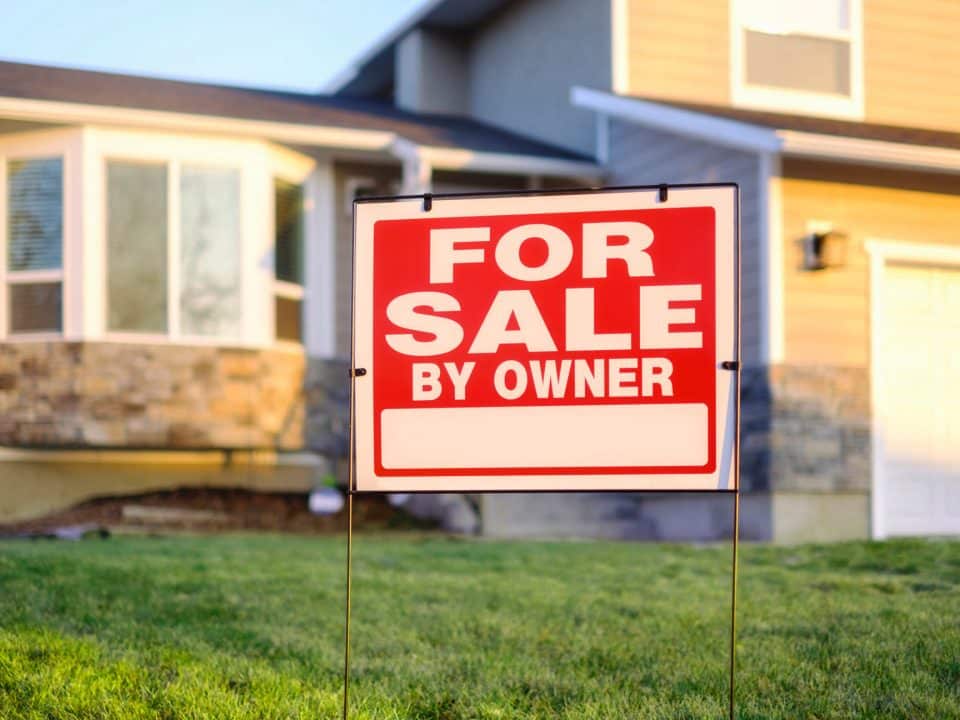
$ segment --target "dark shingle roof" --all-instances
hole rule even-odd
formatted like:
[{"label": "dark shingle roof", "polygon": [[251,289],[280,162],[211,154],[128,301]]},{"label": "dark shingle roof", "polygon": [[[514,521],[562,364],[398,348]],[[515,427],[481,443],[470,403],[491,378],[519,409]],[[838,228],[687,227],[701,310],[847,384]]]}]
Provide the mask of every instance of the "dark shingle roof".
[{"label": "dark shingle roof", "polygon": [[631,96],[636,99],[676,108],[715,116],[779,130],[789,130],[869,140],[873,140],[954,149],[960,149],[960,133],[904,126],[898,126],[858,121],[852,121],[746,109],[732,108],[723,106],[693,103],[649,97]]},{"label": "dark shingle roof", "polygon": [[479,152],[503,153],[590,162],[591,158],[463,117],[409,113],[383,102],[328,95],[271,91],[7,62],[0,62],[0,97],[23,98],[261,121],[391,132],[421,145],[457,148]]}]

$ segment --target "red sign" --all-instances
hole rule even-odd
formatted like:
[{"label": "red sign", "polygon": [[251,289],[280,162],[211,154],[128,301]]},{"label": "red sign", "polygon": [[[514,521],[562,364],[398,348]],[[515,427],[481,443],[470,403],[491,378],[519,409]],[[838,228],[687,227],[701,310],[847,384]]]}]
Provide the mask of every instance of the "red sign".
[{"label": "red sign", "polygon": [[735,187],[673,189],[666,203],[656,202],[652,191],[597,192],[573,195],[435,199],[428,213],[419,201],[362,202],[357,205],[354,366],[368,371],[356,379],[357,490],[731,489],[735,374],[718,368],[719,361],[736,359],[735,284]]}]

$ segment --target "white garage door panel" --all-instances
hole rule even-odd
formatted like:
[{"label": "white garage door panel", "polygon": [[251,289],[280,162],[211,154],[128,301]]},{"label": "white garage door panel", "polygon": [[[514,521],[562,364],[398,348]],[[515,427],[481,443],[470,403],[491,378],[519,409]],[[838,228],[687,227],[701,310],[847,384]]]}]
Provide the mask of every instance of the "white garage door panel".
[{"label": "white garage door panel", "polygon": [[878,504],[883,535],[960,535],[960,270],[891,264],[885,267],[878,300],[882,303],[877,324],[876,382],[882,383],[878,393],[879,465],[874,481],[883,501]]}]

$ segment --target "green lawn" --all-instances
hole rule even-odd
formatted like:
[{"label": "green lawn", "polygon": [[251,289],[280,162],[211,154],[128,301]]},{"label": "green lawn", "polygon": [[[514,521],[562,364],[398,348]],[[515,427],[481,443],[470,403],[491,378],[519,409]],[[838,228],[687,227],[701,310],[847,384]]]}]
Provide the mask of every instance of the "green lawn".
[{"label": "green lawn", "polygon": [[[360,536],[355,545],[353,718],[721,718],[725,712],[730,548],[600,543],[518,543]],[[344,540],[299,537],[226,536],[205,538],[132,538],[72,543],[0,542],[0,718],[335,718],[340,710]],[[786,548],[744,546],[741,558],[738,710],[740,718],[960,718],[960,543],[913,541]]]}]

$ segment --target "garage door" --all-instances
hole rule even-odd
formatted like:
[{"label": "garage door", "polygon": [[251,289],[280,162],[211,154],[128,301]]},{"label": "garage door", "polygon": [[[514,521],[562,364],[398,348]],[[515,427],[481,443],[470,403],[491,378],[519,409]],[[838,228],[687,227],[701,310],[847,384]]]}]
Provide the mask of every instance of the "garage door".
[{"label": "garage door", "polygon": [[874,374],[878,437],[874,467],[875,533],[881,536],[912,535],[960,535],[960,269],[915,265],[886,264],[876,299],[882,302],[875,317]]}]

